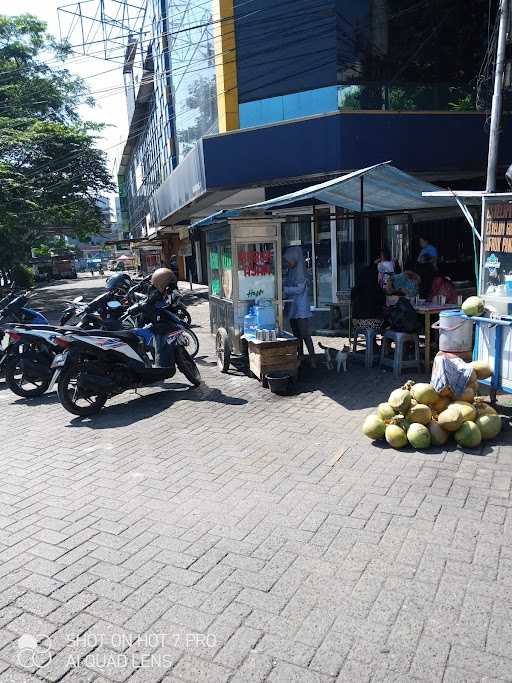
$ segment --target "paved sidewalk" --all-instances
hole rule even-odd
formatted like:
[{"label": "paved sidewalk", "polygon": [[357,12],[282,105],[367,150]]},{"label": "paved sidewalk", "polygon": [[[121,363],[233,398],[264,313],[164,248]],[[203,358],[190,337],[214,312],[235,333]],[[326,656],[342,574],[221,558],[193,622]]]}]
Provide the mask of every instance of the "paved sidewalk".
[{"label": "paved sidewalk", "polygon": [[[205,386],[190,390],[179,375],[165,385],[118,397],[96,418],[81,421],[64,412],[53,393],[31,403],[13,396],[0,382],[0,681],[211,681],[250,682],[469,681],[512,680],[512,433],[506,430],[499,443],[475,453],[437,449],[424,454],[377,448],[360,435],[363,417],[396,386],[390,375],[353,366],[345,376],[322,371],[306,378],[299,394],[281,399],[260,388],[256,381],[237,373],[223,376],[215,369],[206,302],[197,296],[190,309],[202,343],[199,358]],[[76,295],[81,282],[39,291],[40,301],[57,312],[60,299]]]}]

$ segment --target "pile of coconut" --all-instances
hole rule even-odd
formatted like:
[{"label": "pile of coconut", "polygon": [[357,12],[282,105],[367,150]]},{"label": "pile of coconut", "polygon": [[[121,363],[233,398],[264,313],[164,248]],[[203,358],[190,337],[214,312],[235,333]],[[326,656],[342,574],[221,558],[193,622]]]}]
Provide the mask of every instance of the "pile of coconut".
[{"label": "pile of coconut", "polygon": [[477,448],[483,440],[494,439],[501,431],[501,418],[494,409],[481,397],[476,396],[478,380],[489,378],[493,373],[488,365],[479,361],[474,361],[472,374],[462,394],[456,397],[448,386],[438,394],[431,384],[408,381],[403,387],[393,391],[387,402],[379,404],[376,413],[367,417],[363,425],[363,433],[372,440],[385,439],[389,445],[397,449],[403,448],[409,445],[420,450],[427,449],[431,446],[441,446],[446,444],[452,434],[458,445],[468,448]]}]

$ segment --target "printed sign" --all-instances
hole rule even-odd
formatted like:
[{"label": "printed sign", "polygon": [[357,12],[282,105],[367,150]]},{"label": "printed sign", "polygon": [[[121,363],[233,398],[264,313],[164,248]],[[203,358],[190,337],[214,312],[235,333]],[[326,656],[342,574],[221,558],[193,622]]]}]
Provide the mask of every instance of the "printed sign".
[{"label": "printed sign", "polygon": [[489,252],[512,253],[512,203],[503,202],[486,205],[486,235],[485,250]]},{"label": "printed sign", "polygon": [[272,251],[239,251],[239,262],[240,266],[243,270],[245,276],[266,275],[272,275],[272,266],[273,255]]},{"label": "printed sign", "polygon": [[240,300],[270,299],[271,300],[275,298],[275,278],[273,274],[263,275],[246,276],[243,271],[239,270],[239,296]]}]

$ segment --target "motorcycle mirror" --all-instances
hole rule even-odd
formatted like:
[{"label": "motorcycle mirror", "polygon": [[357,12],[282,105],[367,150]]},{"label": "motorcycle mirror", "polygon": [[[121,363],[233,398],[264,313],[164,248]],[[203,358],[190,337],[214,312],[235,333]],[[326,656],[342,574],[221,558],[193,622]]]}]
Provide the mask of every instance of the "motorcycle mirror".
[{"label": "motorcycle mirror", "polygon": [[73,303],[79,303],[83,300],[83,296],[80,295],[80,296],[75,297],[72,302]]}]

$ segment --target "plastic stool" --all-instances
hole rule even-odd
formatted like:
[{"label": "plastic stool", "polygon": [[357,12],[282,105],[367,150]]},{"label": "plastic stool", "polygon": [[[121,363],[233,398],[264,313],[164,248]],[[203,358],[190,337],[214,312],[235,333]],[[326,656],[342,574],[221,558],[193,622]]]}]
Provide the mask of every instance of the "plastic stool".
[{"label": "plastic stool", "polygon": [[360,327],[356,326],[354,329],[353,338],[352,353],[357,356],[358,350],[358,343],[361,336],[365,338],[365,347],[364,364],[366,368],[372,368],[376,359],[374,352],[374,348],[376,341],[376,336],[379,331],[375,328]]},{"label": "plastic stool", "polygon": [[[409,368],[417,368],[420,372],[422,364],[420,357],[419,338],[417,334],[412,334],[387,330],[382,339],[380,362],[380,367],[392,367],[394,377],[399,377],[402,371]],[[405,350],[405,345],[411,342],[414,346],[414,360],[404,360]],[[394,351],[392,347],[393,342],[395,346]]]}]

